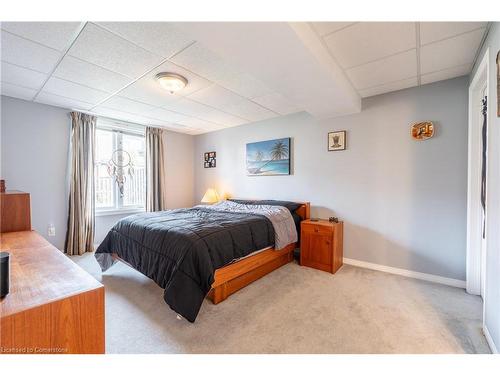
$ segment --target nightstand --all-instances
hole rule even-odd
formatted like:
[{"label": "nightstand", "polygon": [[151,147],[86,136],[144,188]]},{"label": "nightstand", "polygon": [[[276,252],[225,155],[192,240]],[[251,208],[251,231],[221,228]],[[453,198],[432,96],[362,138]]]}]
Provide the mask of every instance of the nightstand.
[{"label": "nightstand", "polygon": [[319,221],[303,220],[301,224],[300,259],[300,265],[306,266],[332,273],[334,273],[343,265],[343,222],[334,223],[327,220],[317,220]]}]

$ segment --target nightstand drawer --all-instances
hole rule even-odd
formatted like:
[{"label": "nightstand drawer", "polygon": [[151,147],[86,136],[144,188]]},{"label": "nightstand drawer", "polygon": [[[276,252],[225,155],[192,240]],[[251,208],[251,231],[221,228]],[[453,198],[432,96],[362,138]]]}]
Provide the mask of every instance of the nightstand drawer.
[{"label": "nightstand drawer", "polygon": [[333,232],[333,227],[314,223],[315,222],[312,222],[308,223],[303,223],[301,227],[301,230],[305,232],[309,232],[326,235],[334,233]]}]

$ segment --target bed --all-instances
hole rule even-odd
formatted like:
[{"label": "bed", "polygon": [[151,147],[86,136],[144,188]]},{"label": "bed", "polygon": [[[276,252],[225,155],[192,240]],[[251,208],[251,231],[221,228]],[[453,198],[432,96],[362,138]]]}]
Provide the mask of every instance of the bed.
[{"label": "bed", "polygon": [[122,261],[150,278],[164,289],[164,300],[176,313],[191,322],[195,321],[203,301],[207,296],[216,305],[235,292],[270,272],[293,260],[293,251],[297,246],[300,221],[310,217],[310,203],[267,201],[232,200],[211,206],[196,206],[192,208],[143,213],[130,216],[121,220],[112,228],[96,251],[95,256],[104,272],[117,261]]}]

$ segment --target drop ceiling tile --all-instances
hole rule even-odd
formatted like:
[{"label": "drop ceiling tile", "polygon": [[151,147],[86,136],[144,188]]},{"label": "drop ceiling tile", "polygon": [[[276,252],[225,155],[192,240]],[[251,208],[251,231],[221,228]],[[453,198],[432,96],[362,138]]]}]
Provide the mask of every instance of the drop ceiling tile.
[{"label": "drop ceiling tile", "polygon": [[421,73],[424,74],[441,70],[456,66],[468,64],[473,62],[477,51],[480,45],[484,31],[482,28],[459,36],[423,46],[420,50],[421,54],[420,62],[421,64]]},{"label": "drop ceiling tile", "polygon": [[143,116],[136,115],[131,113],[110,108],[103,106],[98,106],[94,108],[93,107],[92,112],[99,116],[107,117],[113,119],[125,121],[138,124],[147,125],[151,124],[156,121]]},{"label": "drop ceiling tile", "polygon": [[417,86],[418,82],[417,77],[411,78],[378,86],[362,90],[359,90],[360,95],[364,98],[389,92],[400,90],[411,87]]},{"label": "drop ceiling tile", "polygon": [[421,84],[426,84],[434,82],[453,78],[470,74],[472,68],[472,64],[466,64],[460,66],[447,69],[427,74],[421,75]]},{"label": "drop ceiling tile", "polygon": [[357,67],[347,70],[346,72],[354,86],[358,89],[364,89],[417,76],[416,50],[411,50],[380,60]]},{"label": "drop ceiling tile", "polygon": [[112,71],[132,78],[136,78],[153,68],[161,62],[162,58],[106,30],[91,23],[88,23],[68,53],[70,55],[100,66]]},{"label": "drop ceiling tile", "polygon": [[[229,126],[240,125],[249,121],[205,105],[191,100],[187,98],[182,98],[166,106],[163,108],[188,116],[190,119],[195,118],[214,124]],[[181,120],[180,123],[184,123]]]},{"label": "drop ceiling tile", "polygon": [[267,94],[271,92],[269,88],[262,82],[228,64],[212,52],[198,43],[194,44],[171,59],[175,63],[200,75],[212,81],[245,97],[250,98]]},{"label": "drop ceiling tile", "polygon": [[23,87],[7,83],[2,82],[0,85],[0,91],[1,95],[27,100],[32,100],[38,90]]},{"label": "drop ceiling tile", "polygon": [[416,47],[416,40],[415,23],[411,22],[361,22],[329,35],[324,40],[332,54],[343,68],[348,68],[356,66],[391,55],[411,49]]},{"label": "drop ceiling tile", "polygon": [[246,119],[250,121],[260,121],[266,119],[272,118],[278,116],[278,114],[267,109],[259,105],[248,100],[245,100],[239,103],[225,106],[224,109],[225,112],[229,113],[241,118]]},{"label": "drop ceiling tile", "polygon": [[332,33],[349,26],[354,24],[354,22],[313,22],[312,25],[313,27],[320,36],[324,36],[328,34]]},{"label": "drop ceiling tile", "polygon": [[189,117],[184,119],[177,122],[179,124],[186,126],[190,128],[199,129],[216,130],[224,128],[223,126],[210,122],[196,118],[193,117]]},{"label": "drop ceiling tile", "polygon": [[93,104],[97,104],[104,99],[110,95],[103,91],[90,88],[76,83],[53,77],[47,81],[42,91],[54,94],[68,98],[85,102]]},{"label": "drop ceiling tile", "polygon": [[20,86],[27,88],[35,89],[39,89],[45,81],[48,75],[32,70],[13,65],[6,62],[1,62],[1,79],[2,83],[8,83]]},{"label": "drop ceiling tile", "polygon": [[131,82],[131,79],[125,76],[100,67],[82,60],[69,56],[65,56],[54,72],[53,76],[94,88],[111,93],[115,92],[124,87]]},{"label": "drop ceiling tile", "polygon": [[277,93],[272,93],[267,95],[259,97],[254,98],[251,100],[279,114],[284,115],[292,113],[299,112],[300,110],[283,96]]},{"label": "drop ceiling tile", "polygon": [[25,39],[12,34],[8,32],[2,31],[1,34],[1,60],[9,63],[35,70],[44,73],[50,73],[57,63],[61,55],[59,51],[53,49]]},{"label": "drop ceiling tile", "polygon": [[194,129],[192,130],[186,131],[185,134],[192,135],[199,135],[204,134],[210,132],[210,130],[198,129]]},{"label": "drop ceiling tile", "polygon": [[185,126],[178,123],[174,123],[160,120],[156,119],[149,119],[147,125],[160,127],[177,132],[184,133],[188,133],[186,132],[193,130],[190,128]]},{"label": "drop ceiling tile", "polygon": [[420,22],[420,39],[421,45],[427,44],[464,33],[472,31],[479,28],[485,28],[488,22]]},{"label": "drop ceiling tile", "polygon": [[161,108],[155,108],[153,109],[147,113],[147,117],[148,117],[159,120],[169,123],[175,123],[186,120],[188,116]]},{"label": "drop ceiling tile", "polygon": [[174,63],[192,71],[214,82],[225,77],[230,68],[226,63],[211,51],[204,47],[199,42],[194,44],[170,59]]},{"label": "drop ceiling tile", "polygon": [[203,115],[202,119],[227,127],[234,126],[238,126],[249,122],[249,121],[218,110],[212,110],[212,111]]},{"label": "drop ceiling tile", "polygon": [[11,33],[44,45],[60,51],[62,51],[68,47],[76,35],[76,33],[81,24],[80,22],[2,22],[1,28]]},{"label": "drop ceiling tile", "polygon": [[249,98],[266,95],[272,93],[270,89],[260,81],[254,78],[249,75],[244,73],[234,72],[227,72],[228,74],[224,78],[216,80],[215,82],[220,85],[244,97]]},{"label": "drop ceiling tile", "polygon": [[188,96],[189,99],[211,106],[218,109],[224,110],[224,107],[231,105],[235,105],[240,103],[244,101],[245,99],[231,91],[228,90],[218,85],[214,84],[213,85],[198,91]]},{"label": "drop ceiling tile", "polygon": [[166,58],[181,50],[193,42],[191,38],[179,31],[176,27],[169,23],[165,22],[99,22],[98,24],[130,41],[157,55]]},{"label": "drop ceiling tile", "polygon": [[146,116],[155,110],[157,107],[118,96],[114,96],[104,102],[100,103],[100,105],[108,108],[139,115]]},{"label": "drop ceiling tile", "polygon": [[180,99],[179,95],[171,94],[159,86],[157,82],[153,79],[147,78],[146,77],[137,81],[123,90],[119,92],[120,96],[124,97],[158,107],[168,105]]},{"label": "drop ceiling tile", "polygon": [[89,110],[93,106],[91,103],[87,103],[82,101],[73,99],[66,97],[61,96],[42,91],[36,96],[35,102],[71,109]]},{"label": "drop ceiling tile", "polygon": [[166,109],[170,110],[187,115],[188,116],[201,117],[206,114],[215,110],[213,108],[186,98],[181,98],[176,101],[163,106]]}]

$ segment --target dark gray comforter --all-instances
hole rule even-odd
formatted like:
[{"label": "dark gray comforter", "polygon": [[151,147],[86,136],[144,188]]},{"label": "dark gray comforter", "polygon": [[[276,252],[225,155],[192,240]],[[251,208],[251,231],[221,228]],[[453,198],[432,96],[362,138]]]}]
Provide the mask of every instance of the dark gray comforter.
[{"label": "dark gray comforter", "polygon": [[270,220],[263,216],[256,214],[214,211],[200,207],[190,208],[134,215],[121,220],[111,230],[96,251],[96,256],[104,272],[112,263],[110,254],[115,253],[139,271],[153,280],[164,289],[164,299],[171,308],[191,322],[194,322],[204,299],[214,281],[214,271],[236,259],[245,256],[257,250],[274,245],[274,231]]}]

